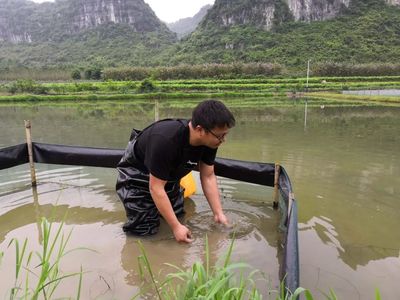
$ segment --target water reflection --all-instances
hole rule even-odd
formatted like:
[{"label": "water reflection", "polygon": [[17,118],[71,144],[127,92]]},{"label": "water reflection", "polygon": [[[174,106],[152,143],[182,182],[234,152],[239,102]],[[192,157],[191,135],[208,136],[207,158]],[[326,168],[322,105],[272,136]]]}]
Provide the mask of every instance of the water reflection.
[{"label": "water reflection", "polygon": [[[36,188],[27,188],[19,192],[15,192],[11,195],[0,195],[0,201],[1,219],[7,226],[0,226],[0,243],[2,243],[9,232],[27,225],[37,223],[39,228],[42,216],[57,223],[61,222],[65,219],[65,224],[88,224],[100,222],[107,224],[113,224],[123,222],[125,217],[122,211],[111,211],[98,207],[89,207],[73,206],[73,200],[69,203],[60,203],[67,199],[62,199],[59,193],[75,194],[76,188],[72,188],[66,189],[58,185],[42,184],[38,186],[41,201],[39,203],[39,195]],[[83,194],[85,198],[98,199],[98,194],[93,194],[87,191]]]}]

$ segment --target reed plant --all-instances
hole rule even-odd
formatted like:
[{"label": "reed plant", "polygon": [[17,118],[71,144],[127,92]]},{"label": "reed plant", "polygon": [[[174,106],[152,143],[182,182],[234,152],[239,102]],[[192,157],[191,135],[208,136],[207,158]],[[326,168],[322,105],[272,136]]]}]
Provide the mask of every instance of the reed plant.
[{"label": "reed plant", "polygon": [[[27,251],[28,241],[27,237],[21,244],[16,238],[11,240],[7,247],[14,245],[15,249],[15,266],[14,283],[9,292],[9,299],[52,299],[55,292],[63,280],[72,277],[78,277],[78,282],[75,294],[76,299],[80,299],[83,274],[82,266],[78,272],[68,273],[64,274],[60,268],[61,259],[71,252],[78,249],[67,250],[67,245],[71,236],[72,230],[66,235],[62,231],[64,222],[62,222],[58,228],[54,228],[54,224],[43,218],[41,218],[41,228],[43,237],[41,243],[41,251]],[[4,256],[1,253],[0,257]]]},{"label": "reed plant", "polygon": [[[150,283],[143,287],[141,291],[132,298],[135,299],[148,292],[149,288],[153,290],[156,298],[160,300],[190,300],[199,299],[228,300],[232,299],[239,300],[257,300],[262,299],[262,295],[257,286],[257,282],[262,282],[266,285],[268,281],[259,270],[253,270],[248,264],[240,262],[236,263],[231,262],[231,258],[233,250],[234,238],[231,243],[221,265],[210,266],[210,254],[207,237],[205,238],[205,262],[195,262],[188,270],[184,270],[172,264],[165,264],[177,271],[167,274],[163,280],[156,277],[152,269],[143,245],[139,240],[138,244],[141,254],[138,258],[139,264],[139,272],[141,279],[145,281],[148,276]],[[303,293],[308,297],[312,295],[305,288],[299,288],[293,293],[287,290],[282,282],[279,290],[270,289],[268,292],[274,295],[274,300],[293,300],[298,299],[299,295]],[[309,300],[313,298],[306,298]]]},{"label": "reed plant", "polygon": [[241,63],[236,63],[234,64],[214,64],[192,65],[184,64],[176,66],[152,67],[145,68],[143,67],[107,68],[103,70],[103,79],[122,80],[142,80],[151,76],[154,79],[160,80],[179,79],[219,78],[232,78],[251,77],[260,75],[267,76],[279,75],[282,71],[282,66],[278,64],[264,63],[249,63],[245,64]]},{"label": "reed plant", "polygon": [[316,76],[400,76],[400,64],[396,63],[379,63],[359,64],[337,63],[331,62],[326,63],[321,63],[316,65],[312,70],[312,74]]},{"label": "reed plant", "polygon": [[8,68],[0,70],[0,81],[6,81],[19,80],[23,79],[26,80],[49,81],[63,81],[71,79],[71,72],[69,69],[57,68]]},{"label": "reed plant", "polygon": [[[210,254],[207,235],[205,241],[205,262],[195,262],[189,269],[185,270],[171,264],[165,264],[177,271],[167,274],[163,280],[154,273],[144,247],[139,239],[138,244],[141,254],[138,258],[139,274],[141,278],[146,284],[142,286],[141,291],[131,299],[133,300],[145,295],[147,300],[149,295],[149,290],[153,291],[154,298],[161,300],[200,300],[204,299],[215,300],[259,300],[263,298],[261,292],[257,289],[256,282],[262,280],[266,285],[268,282],[259,270],[253,270],[247,263],[232,263],[231,258],[233,250],[234,238],[231,243],[221,265],[210,266]],[[279,289],[268,288],[269,299],[280,300],[298,300],[302,294],[306,300],[313,300],[315,299],[311,292],[307,289],[299,287],[293,292],[285,288],[284,279],[280,282]],[[339,299],[333,289],[330,289],[328,293],[321,292],[325,300],[337,300]],[[375,300],[381,300],[380,292],[377,288],[375,291]]]}]

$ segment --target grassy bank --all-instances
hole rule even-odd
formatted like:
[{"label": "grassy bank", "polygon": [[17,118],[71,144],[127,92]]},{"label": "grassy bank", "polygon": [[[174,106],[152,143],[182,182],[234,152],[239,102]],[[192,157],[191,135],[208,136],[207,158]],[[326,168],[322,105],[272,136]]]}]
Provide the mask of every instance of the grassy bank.
[{"label": "grassy bank", "polygon": [[37,82],[29,80],[20,80],[0,84],[0,103],[7,105],[21,103],[31,104],[47,102],[55,103],[62,102],[105,101],[134,101],[140,99],[194,99],[217,98],[244,98],[248,99],[263,98],[264,102],[291,102],[301,103],[305,97],[312,100],[316,106],[325,101],[327,105],[336,105],[340,102],[347,106],[351,101],[356,105],[373,102],[382,104],[386,103],[395,104],[399,103],[398,97],[376,96],[365,96],[343,95],[339,93],[344,90],[400,89],[400,76],[371,76],[369,77],[313,77],[308,79],[303,77],[295,78],[262,78],[209,80],[211,79],[187,80],[153,80],[149,78],[141,81],[85,81],[63,82]]},{"label": "grassy bank", "polygon": [[261,91],[266,92],[275,92],[280,91],[284,92],[299,91],[303,91],[307,89],[311,91],[326,90],[331,90],[336,91],[340,90],[400,88],[400,76],[372,76],[368,77],[313,77],[308,79],[304,77],[290,78],[273,78],[267,77],[261,78],[257,77],[246,79],[198,79],[170,80],[154,80],[150,78],[140,81],[80,81],[58,82],[40,82],[29,80],[21,80],[5,82],[0,85],[0,92],[12,94],[19,93],[28,92],[40,94],[62,94],[89,93],[137,93],[160,92],[169,93],[177,91],[184,92],[197,92],[195,91],[208,92],[224,91],[228,92],[245,91],[257,92]]},{"label": "grassy bank", "polygon": [[255,97],[272,98],[273,95],[269,93],[257,93],[259,94],[247,93],[224,92],[216,93],[185,93],[181,92],[169,93],[162,93],[158,92],[156,93],[134,94],[81,94],[59,95],[34,95],[30,94],[10,95],[4,95],[0,96],[0,103],[20,103],[55,102],[79,102],[96,101],[141,100],[148,99],[146,100],[165,99],[193,99],[214,98]]},{"label": "grassy bank", "polygon": [[[303,66],[296,64],[298,66],[289,66],[282,64],[275,63],[247,62],[224,63],[184,64],[180,61],[176,66],[155,66],[151,67],[139,66],[107,67],[107,64],[101,63],[97,63],[89,65],[85,62],[84,66],[81,65],[57,67],[34,67],[30,68],[24,67],[0,67],[0,81],[9,81],[21,79],[27,80],[46,81],[67,81],[73,79],[78,80],[82,79],[91,80],[96,80],[139,81],[150,77],[156,80],[226,79],[245,79],[259,77],[263,78],[272,77],[298,77],[306,73],[306,64]],[[330,77],[339,76],[344,77],[367,76],[400,76],[400,63],[384,63],[380,62],[372,63],[345,63],[321,62],[319,63],[313,63],[310,67],[310,75],[314,77]],[[251,36],[247,32],[245,36]],[[302,58],[309,56],[301,55]]]},{"label": "grassy bank", "polygon": [[331,101],[350,102],[354,103],[355,102],[365,103],[366,102],[377,103],[396,104],[400,104],[400,97],[392,96],[375,96],[357,95],[353,95],[337,93],[332,92],[328,93],[314,92],[316,93],[311,93],[307,94],[307,98],[314,100],[322,99],[326,101]]}]

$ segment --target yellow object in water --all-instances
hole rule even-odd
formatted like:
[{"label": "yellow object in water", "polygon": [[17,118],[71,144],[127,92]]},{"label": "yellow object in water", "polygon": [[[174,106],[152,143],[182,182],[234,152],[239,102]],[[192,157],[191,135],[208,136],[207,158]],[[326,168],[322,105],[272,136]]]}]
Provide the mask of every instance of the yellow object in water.
[{"label": "yellow object in water", "polygon": [[190,172],[180,180],[180,185],[184,190],[184,198],[190,197],[192,195],[196,192],[196,185],[192,172]]}]

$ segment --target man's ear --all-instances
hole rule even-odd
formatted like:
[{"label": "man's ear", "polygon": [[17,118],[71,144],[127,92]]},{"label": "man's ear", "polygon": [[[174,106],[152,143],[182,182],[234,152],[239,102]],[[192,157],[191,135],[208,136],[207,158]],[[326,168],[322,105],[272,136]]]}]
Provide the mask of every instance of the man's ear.
[{"label": "man's ear", "polygon": [[204,129],[202,126],[198,125],[195,127],[195,131],[199,133],[201,133],[205,130]]}]

